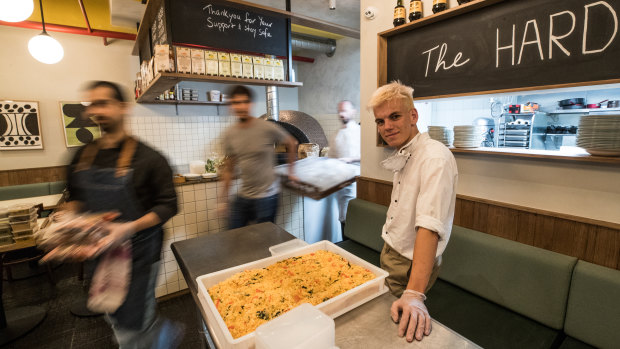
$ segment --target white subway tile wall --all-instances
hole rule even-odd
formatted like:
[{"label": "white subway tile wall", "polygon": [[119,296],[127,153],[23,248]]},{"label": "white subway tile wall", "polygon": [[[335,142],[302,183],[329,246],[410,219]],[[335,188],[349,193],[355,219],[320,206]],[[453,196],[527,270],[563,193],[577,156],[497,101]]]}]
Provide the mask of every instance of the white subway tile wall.
[{"label": "white subway tile wall", "polygon": [[[164,225],[164,240],[161,257],[160,269],[156,285],[156,298],[186,289],[187,285],[170,248],[171,243],[219,232],[227,229],[227,220],[218,215],[218,202],[231,199],[236,195],[239,184],[238,180],[233,182],[230,193],[224,193],[223,183],[213,182],[185,185],[176,187],[180,212]],[[165,155],[173,168],[180,173],[187,173],[189,162],[195,160],[205,160],[213,153],[222,154],[220,134],[229,126],[233,124],[235,117],[219,116],[131,116],[129,125],[133,134]],[[276,220],[276,224],[298,238],[303,239],[303,197],[285,190],[281,194]]]},{"label": "white subway tile wall", "polygon": [[220,135],[228,127],[234,123],[235,118],[230,116],[132,116],[129,120],[129,125],[133,134],[165,155],[175,170],[182,173],[189,172],[188,164],[194,160],[205,160],[213,154],[223,154]]}]

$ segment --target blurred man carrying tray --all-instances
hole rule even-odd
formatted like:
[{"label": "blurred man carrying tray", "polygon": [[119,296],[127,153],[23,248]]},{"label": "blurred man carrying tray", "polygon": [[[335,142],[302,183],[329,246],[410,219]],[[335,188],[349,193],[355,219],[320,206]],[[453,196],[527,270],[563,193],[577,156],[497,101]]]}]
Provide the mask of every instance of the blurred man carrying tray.
[{"label": "blurred man carrying tray", "polygon": [[[177,346],[183,331],[168,320],[160,320],[156,315],[154,291],[163,239],[162,225],[177,213],[177,200],[170,167],[162,155],[129,135],[125,128],[125,120],[128,110],[121,88],[116,84],[104,81],[92,82],[86,90],[87,103],[86,114],[97,122],[104,132],[101,138],[81,148],[76,154],[70,166],[68,176],[69,197],[67,207],[73,213],[85,213],[118,212],[113,222],[100,222],[106,234],[95,244],[77,249],[73,259],[94,258],[102,254],[98,261],[90,291],[89,306],[97,311],[106,311],[120,348],[173,348]],[[51,259],[59,249],[55,249],[46,257]]]}]

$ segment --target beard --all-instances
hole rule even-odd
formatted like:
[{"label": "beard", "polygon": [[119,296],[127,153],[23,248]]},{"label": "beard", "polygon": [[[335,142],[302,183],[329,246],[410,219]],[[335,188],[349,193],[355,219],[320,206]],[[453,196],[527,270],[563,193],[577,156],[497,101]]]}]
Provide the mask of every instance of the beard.
[{"label": "beard", "polygon": [[103,132],[108,133],[113,133],[117,131],[121,126],[121,121],[115,120],[113,120],[109,118],[99,116],[95,116],[95,121],[99,126]]}]

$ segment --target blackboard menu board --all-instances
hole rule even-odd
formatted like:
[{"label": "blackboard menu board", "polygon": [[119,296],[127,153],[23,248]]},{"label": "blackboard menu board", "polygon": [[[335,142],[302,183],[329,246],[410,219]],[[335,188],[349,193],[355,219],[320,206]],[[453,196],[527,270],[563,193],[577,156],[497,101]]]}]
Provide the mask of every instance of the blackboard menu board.
[{"label": "blackboard menu board", "polygon": [[387,37],[387,81],[399,80],[414,87],[414,98],[474,93],[556,85],[575,85],[606,81],[611,83],[620,78],[620,36],[618,32],[618,19],[620,12],[620,0],[507,0],[495,4],[393,35]]},{"label": "blackboard menu board", "polygon": [[193,1],[169,1],[169,7],[172,43],[177,44],[191,44],[209,47],[269,54],[279,56],[287,56],[287,23],[285,18],[277,18],[255,13],[235,7],[226,1]]},{"label": "blackboard menu board", "polygon": [[166,23],[166,17],[164,5],[162,1],[162,4],[156,15],[152,26],[151,27],[151,38],[152,46],[163,44],[168,44],[167,30]]}]

